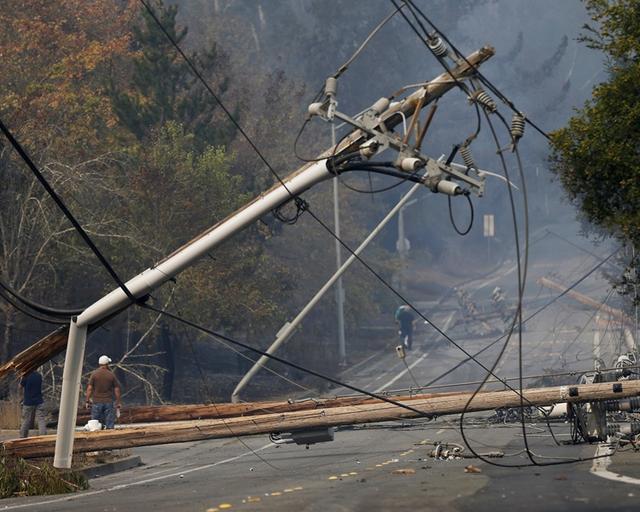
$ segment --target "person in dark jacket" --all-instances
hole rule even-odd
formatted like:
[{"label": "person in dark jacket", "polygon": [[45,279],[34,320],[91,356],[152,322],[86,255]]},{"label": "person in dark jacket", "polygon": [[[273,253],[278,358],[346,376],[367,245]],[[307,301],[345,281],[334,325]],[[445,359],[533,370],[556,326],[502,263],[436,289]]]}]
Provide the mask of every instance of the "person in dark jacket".
[{"label": "person in dark jacket", "polygon": [[46,415],[42,390],[42,377],[40,373],[36,371],[32,371],[24,376],[19,384],[23,389],[23,395],[20,434],[21,439],[29,436],[29,431],[34,425],[34,420],[37,420],[38,428],[38,435],[46,435]]},{"label": "person in dark jacket", "polygon": [[408,305],[401,305],[397,310],[395,314],[395,318],[398,323],[400,328],[399,334],[405,348],[408,350],[412,349],[414,325],[416,318],[416,316]]}]

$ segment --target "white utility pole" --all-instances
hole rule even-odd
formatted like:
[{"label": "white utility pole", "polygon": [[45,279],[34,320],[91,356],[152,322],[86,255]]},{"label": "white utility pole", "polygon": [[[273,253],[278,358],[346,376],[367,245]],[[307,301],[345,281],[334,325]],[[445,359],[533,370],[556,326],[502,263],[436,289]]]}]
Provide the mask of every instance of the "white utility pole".
[{"label": "white utility pole", "polygon": [[[344,318],[344,303],[345,295],[341,273],[337,280],[335,292],[336,296],[337,316],[338,342],[338,360],[340,366],[346,366],[346,344]],[[336,238],[335,242],[336,256],[336,266],[338,272],[342,266],[342,248],[339,239],[341,239],[339,202],[339,180],[337,176],[333,180],[334,227]],[[336,142],[335,131],[335,123],[331,122],[331,131],[332,147],[335,147]]]},{"label": "white utility pole", "polygon": [[[332,148],[321,156],[321,160],[307,164],[232,214],[177,250],[165,259],[126,282],[125,286],[135,298],[143,297],[190,266],[218,245],[281,205],[311,188],[316,184],[334,177],[333,173],[327,168],[327,159],[351,148],[359,148],[373,136],[379,136],[373,125],[360,129],[356,129],[336,148]],[[117,288],[100,299],[71,321],[64,368],[54,462],[55,468],[67,468],[71,467],[80,382],[88,327],[132,305],[128,296],[121,288]],[[440,75],[400,101],[394,102],[383,112],[377,113],[373,121],[384,130],[389,130],[401,122],[402,118],[431,103],[455,86],[455,81],[450,77],[463,78],[472,74],[477,66],[491,57],[495,53],[492,47],[483,47],[457,64],[455,68]],[[438,191],[453,190],[451,183],[443,179],[437,182]],[[462,181],[468,178],[462,175],[455,176]]]},{"label": "white utility pole", "polygon": [[405,292],[406,277],[405,273],[408,262],[408,253],[410,249],[410,245],[409,241],[406,237],[404,218],[404,212],[406,208],[418,201],[418,199],[407,202],[399,211],[398,216],[398,234],[396,244],[396,248],[398,252],[400,261],[399,278],[398,282],[401,292]]}]

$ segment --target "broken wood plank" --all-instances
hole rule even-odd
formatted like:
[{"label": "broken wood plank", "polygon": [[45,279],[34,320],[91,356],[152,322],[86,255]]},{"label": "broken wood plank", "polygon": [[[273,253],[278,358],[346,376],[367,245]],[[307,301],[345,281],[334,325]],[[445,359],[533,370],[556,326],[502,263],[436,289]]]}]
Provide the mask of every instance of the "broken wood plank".
[{"label": "broken wood plank", "polygon": [[[315,429],[346,425],[390,421],[426,416],[457,414],[465,410],[470,412],[520,406],[520,397],[514,390],[481,393],[467,406],[471,393],[464,393],[406,401],[416,412],[385,403],[338,407],[222,419],[195,421],[107,430],[95,432],[75,432],[74,452],[82,452],[109,449],[121,449],[139,446],[177,443],[201,440],[294,431],[304,429]],[[636,396],[640,396],[640,380],[527,389],[522,392],[528,404],[537,405],[548,405],[559,402],[584,402]],[[25,458],[53,456],[56,436],[51,435],[5,441],[3,446],[7,453]]]},{"label": "broken wood plank", "polygon": [[69,327],[65,325],[58,328],[15,356],[0,367],[0,381],[14,371],[18,376],[23,376],[32,371],[61,353],[66,349],[68,333]]}]

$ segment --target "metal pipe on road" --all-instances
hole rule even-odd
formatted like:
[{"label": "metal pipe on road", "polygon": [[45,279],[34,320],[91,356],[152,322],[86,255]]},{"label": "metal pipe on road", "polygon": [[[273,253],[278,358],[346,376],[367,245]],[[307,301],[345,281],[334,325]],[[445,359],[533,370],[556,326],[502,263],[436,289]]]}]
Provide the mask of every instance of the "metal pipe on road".
[{"label": "metal pipe on road", "polygon": [[[298,326],[307,315],[315,306],[325,294],[357,258],[357,257],[369,244],[398,212],[405,206],[407,202],[421,186],[421,184],[414,184],[409,190],[354,251],[354,252],[319,290],[291,322],[287,322],[283,327],[272,344],[265,352],[272,355],[282,344],[288,340]],[[258,360],[240,381],[234,390],[231,396],[231,401],[235,403],[240,400],[240,393],[250,381],[267,362],[270,357],[263,355]]]}]

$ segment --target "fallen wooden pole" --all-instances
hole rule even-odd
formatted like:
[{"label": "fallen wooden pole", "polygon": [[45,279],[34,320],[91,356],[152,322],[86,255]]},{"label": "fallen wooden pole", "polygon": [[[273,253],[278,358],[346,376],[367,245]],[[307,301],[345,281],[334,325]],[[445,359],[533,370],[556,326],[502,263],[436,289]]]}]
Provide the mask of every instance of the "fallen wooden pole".
[{"label": "fallen wooden pole", "polygon": [[[406,401],[407,405],[418,410],[421,414],[386,403],[328,408],[222,419],[128,428],[93,432],[75,432],[74,452],[82,452],[109,449],[121,449],[139,446],[167,444],[210,439],[293,431],[304,429],[314,429],[345,425],[390,421],[428,416],[436,416],[460,413],[464,410],[470,412],[520,406],[520,396],[514,391],[485,392],[478,394],[470,405],[466,407],[471,394],[465,393]],[[626,398],[640,395],[640,381],[629,381],[527,389],[523,392],[528,405],[549,405],[560,402],[579,402]],[[7,453],[26,458],[53,456],[54,451],[55,435],[5,441],[3,446]]]},{"label": "fallen wooden pole", "polygon": [[570,297],[575,300],[594,309],[598,310],[626,324],[631,325],[633,324],[631,318],[619,309],[613,308],[573,290],[566,291],[566,287],[550,279],[542,277],[536,281],[541,285],[554,290],[562,292],[566,292],[566,296]]},{"label": "fallen wooden pole", "polygon": [[[168,405],[156,406],[138,406],[123,408],[119,420],[119,424],[128,424],[179,421],[224,418],[317,409],[370,404],[383,402],[377,399],[366,397],[336,397],[325,399],[311,399],[295,401],[284,401],[233,403]],[[415,400],[460,393],[461,392],[445,392],[447,393],[418,394],[394,397],[395,399],[405,401]],[[90,412],[85,409],[78,411],[76,424],[80,426],[85,425],[90,418]]]}]

